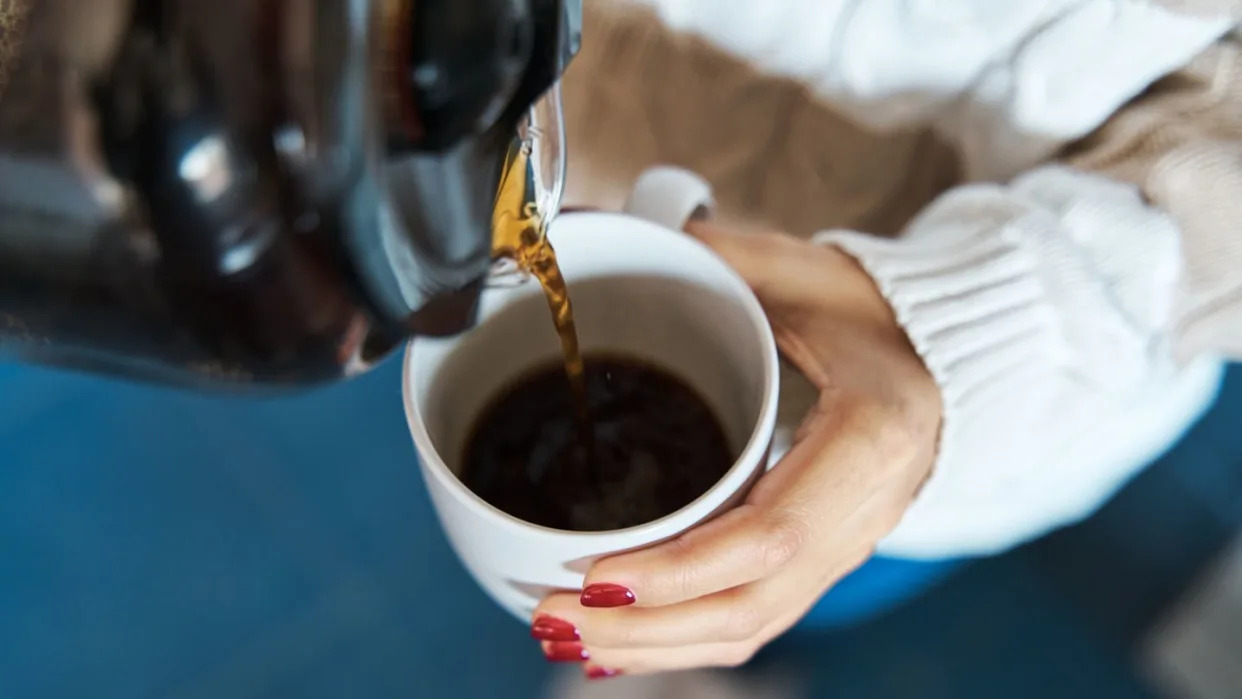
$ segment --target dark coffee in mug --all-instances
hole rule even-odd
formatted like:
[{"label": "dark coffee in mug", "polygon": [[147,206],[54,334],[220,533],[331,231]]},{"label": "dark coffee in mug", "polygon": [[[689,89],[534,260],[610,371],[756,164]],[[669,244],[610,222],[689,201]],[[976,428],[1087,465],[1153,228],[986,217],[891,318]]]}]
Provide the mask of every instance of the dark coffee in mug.
[{"label": "dark coffee in mug", "polygon": [[488,503],[519,519],[554,529],[580,531],[618,530],[652,521],[681,509],[709,490],[730,469],[735,459],[719,420],[695,390],[665,370],[630,357],[588,354],[584,359],[583,386],[589,419],[584,427],[564,364],[559,360],[539,367],[504,388],[479,415],[464,449],[461,476],[464,484]]},{"label": "dark coffee in mug", "polygon": [[493,256],[513,260],[519,268],[538,280],[546,296],[562,351],[562,359],[537,369],[505,389],[479,417],[465,447],[461,477],[466,486],[498,509],[528,522],[560,530],[599,531],[622,529],[659,519],[691,503],[724,476],[734,461],[722,428],[706,403],[692,388],[660,368],[629,358],[610,356],[585,357],[580,349],[570,296],[553,247],[547,239],[544,216],[534,205],[528,173],[529,153],[525,146],[512,150],[499,187],[493,219]]}]

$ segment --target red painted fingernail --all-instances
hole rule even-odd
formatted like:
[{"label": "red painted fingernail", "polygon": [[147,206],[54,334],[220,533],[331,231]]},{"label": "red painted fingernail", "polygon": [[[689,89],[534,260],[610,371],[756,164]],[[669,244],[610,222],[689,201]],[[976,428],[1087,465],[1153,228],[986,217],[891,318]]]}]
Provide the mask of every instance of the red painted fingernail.
[{"label": "red painted fingernail", "polygon": [[632,605],[636,600],[634,593],[628,588],[618,585],[607,583],[589,585],[581,592],[580,601],[582,606],[594,608],[611,608]]},{"label": "red painted fingernail", "polygon": [[553,662],[581,662],[589,660],[590,656],[587,650],[579,642],[552,642],[545,647],[544,652],[547,660]]},{"label": "red painted fingernail", "polygon": [[599,680],[613,678],[624,674],[620,671],[596,666],[586,667],[585,673],[588,680]]},{"label": "red painted fingernail", "polygon": [[543,641],[557,641],[564,642],[580,640],[579,632],[573,624],[551,616],[541,616],[532,623],[531,634],[532,638]]}]

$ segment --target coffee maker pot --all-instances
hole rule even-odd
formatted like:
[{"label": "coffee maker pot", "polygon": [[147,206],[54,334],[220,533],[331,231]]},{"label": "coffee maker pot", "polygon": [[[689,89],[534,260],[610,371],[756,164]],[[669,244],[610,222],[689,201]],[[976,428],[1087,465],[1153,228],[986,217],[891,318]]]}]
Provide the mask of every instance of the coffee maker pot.
[{"label": "coffee maker pot", "polygon": [[411,336],[453,334],[471,327],[476,300],[491,264],[491,218],[497,184],[516,135],[546,139],[531,176],[554,203],[563,166],[556,82],[578,48],[582,0],[18,0],[0,15],[0,352],[22,359],[188,385],[307,385],[364,372]]}]

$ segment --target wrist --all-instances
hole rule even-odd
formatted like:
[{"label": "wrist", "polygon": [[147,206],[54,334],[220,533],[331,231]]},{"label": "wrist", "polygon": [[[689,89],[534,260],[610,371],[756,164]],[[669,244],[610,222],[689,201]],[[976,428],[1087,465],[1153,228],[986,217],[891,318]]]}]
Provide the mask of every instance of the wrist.
[{"label": "wrist", "polygon": [[844,331],[852,335],[857,352],[870,360],[860,366],[869,367],[869,376],[861,377],[869,394],[884,396],[901,407],[899,413],[906,422],[907,433],[929,457],[925,464],[929,473],[935,457],[944,410],[940,386],[899,320],[898,315],[876,281],[859,260],[843,248],[829,244],[820,247],[830,259],[829,279],[834,288],[826,295],[834,315],[851,319]]},{"label": "wrist", "polygon": [[914,354],[914,348],[899,321],[896,312],[876,282],[859,260],[847,251],[835,245],[824,245],[819,248],[825,256],[828,267],[826,278],[831,287],[825,297],[834,312],[850,319],[862,329],[884,339],[887,343],[907,348]]}]

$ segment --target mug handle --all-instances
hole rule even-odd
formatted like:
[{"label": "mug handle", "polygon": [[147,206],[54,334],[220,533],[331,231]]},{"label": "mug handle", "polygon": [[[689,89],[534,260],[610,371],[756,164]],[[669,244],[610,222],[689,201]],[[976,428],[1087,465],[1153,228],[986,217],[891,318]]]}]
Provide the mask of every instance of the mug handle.
[{"label": "mug handle", "polygon": [[644,171],[636,181],[623,208],[623,212],[679,232],[691,221],[709,219],[713,214],[716,206],[710,184],[696,173],[680,168],[669,166],[657,166]]}]

